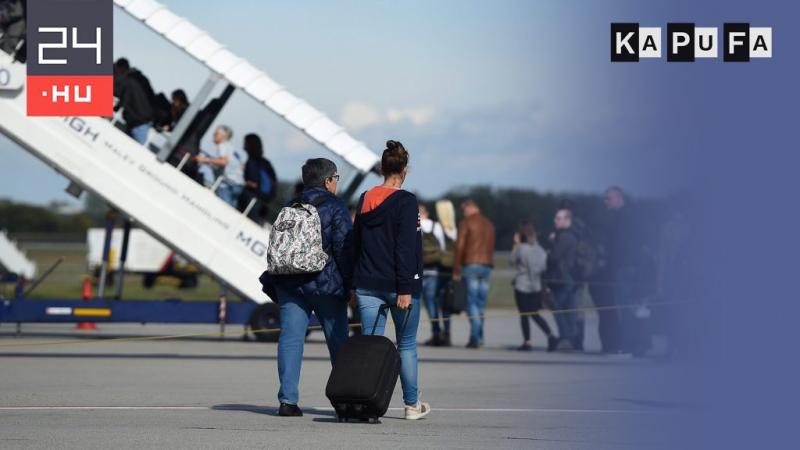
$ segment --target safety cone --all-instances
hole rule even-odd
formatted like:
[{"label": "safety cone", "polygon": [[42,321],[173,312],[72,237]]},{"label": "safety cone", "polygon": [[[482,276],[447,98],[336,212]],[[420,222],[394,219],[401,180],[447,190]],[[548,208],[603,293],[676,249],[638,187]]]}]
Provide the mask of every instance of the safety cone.
[{"label": "safety cone", "polygon": [[[91,283],[90,278],[86,276],[83,281],[82,300],[89,301],[93,296]],[[77,322],[75,329],[78,330],[97,330],[96,324],[92,322]]]}]

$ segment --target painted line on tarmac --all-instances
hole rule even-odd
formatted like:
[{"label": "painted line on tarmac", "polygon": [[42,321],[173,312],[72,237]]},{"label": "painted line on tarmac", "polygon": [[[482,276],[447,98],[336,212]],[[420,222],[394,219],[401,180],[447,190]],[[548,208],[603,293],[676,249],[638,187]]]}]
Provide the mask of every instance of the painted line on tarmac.
[{"label": "painted line on tarmac", "polygon": [[[594,409],[574,409],[528,408],[442,408],[432,407],[430,411],[449,412],[460,412],[469,413],[473,412],[486,413],[491,413],[495,412],[500,413],[587,413],[610,414],[634,414],[652,412],[657,411],[635,410]],[[309,409],[324,411],[334,411],[333,407],[317,407]],[[393,408],[389,408],[390,411],[405,411],[402,407]]]},{"label": "painted line on tarmac", "polygon": [[186,410],[208,410],[213,408],[201,406],[18,406],[16,407],[0,407],[0,411],[32,411],[41,410],[64,411],[101,410]]},{"label": "painted line on tarmac", "polygon": [[[6,406],[0,407],[0,411],[88,411],[97,410],[112,411],[116,410],[123,411],[205,411],[209,410],[216,411],[257,411],[275,409],[268,407],[238,407],[234,408],[198,406]],[[560,413],[615,414],[633,414],[659,412],[664,411],[640,410],[593,409],[560,409],[538,408],[435,408],[431,411],[447,412],[470,413],[474,412],[483,413]],[[333,407],[306,407],[302,410],[311,411],[334,411]],[[390,411],[404,411],[402,407],[389,408]]]},{"label": "painted line on tarmac", "polygon": [[[516,409],[512,408],[432,408],[431,411],[454,412],[498,412],[521,413],[587,413],[636,414],[649,411],[633,410],[619,410],[597,409],[556,409],[534,408],[520,408]],[[391,409],[402,410],[405,408],[392,408]]]}]

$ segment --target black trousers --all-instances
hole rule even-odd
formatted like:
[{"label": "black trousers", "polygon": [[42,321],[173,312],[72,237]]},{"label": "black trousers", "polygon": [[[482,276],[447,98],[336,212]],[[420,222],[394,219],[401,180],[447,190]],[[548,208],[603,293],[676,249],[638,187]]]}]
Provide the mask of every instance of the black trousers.
[{"label": "black trousers", "polygon": [[599,307],[598,314],[599,323],[598,326],[598,331],[603,352],[613,353],[621,350],[621,333],[620,312],[615,309],[601,309],[604,307],[612,307],[615,305],[614,296],[614,290],[612,286],[608,284],[590,284],[589,289],[590,295],[595,306]]},{"label": "black trousers", "polygon": [[520,320],[523,335],[525,342],[530,340],[530,323],[529,318],[532,319],[547,336],[551,336],[551,328],[540,314],[531,314],[537,312],[542,308],[541,301],[541,292],[525,293],[515,290],[515,299],[519,312],[521,313]]},{"label": "black trousers", "polygon": [[238,200],[237,209],[242,212],[246,209],[252,199],[256,200],[252,208],[248,213],[248,217],[260,225],[262,225],[266,222],[268,213],[268,207],[255,193],[252,189],[247,188],[242,190]]}]

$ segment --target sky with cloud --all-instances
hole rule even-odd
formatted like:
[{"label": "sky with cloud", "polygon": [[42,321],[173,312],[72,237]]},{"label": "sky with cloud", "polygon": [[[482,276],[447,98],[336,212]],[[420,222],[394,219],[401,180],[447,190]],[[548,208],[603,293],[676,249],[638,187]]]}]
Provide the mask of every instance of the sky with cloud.
[{"label": "sky with cloud", "polygon": [[[640,195],[658,195],[681,188],[680,155],[692,142],[673,131],[691,120],[691,110],[685,115],[667,115],[671,91],[680,91],[682,81],[662,84],[667,67],[664,63],[629,65],[608,63],[609,23],[628,16],[646,17],[653,8],[632,2],[552,1],[314,1],[290,2],[238,0],[229,2],[166,0],[165,5],[188,19],[341,124],[378,153],[387,139],[401,140],[412,155],[408,188],[431,198],[459,185],[486,184],[560,191],[598,192],[609,184],[619,184]],[[200,65],[120,10],[115,8],[115,57],[125,56],[148,76],[156,91],[168,92],[181,86],[192,98],[209,73]],[[231,125],[238,138],[251,131],[260,134],[282,180],[298,179],[300,166],[307,157],[328,155],[327,151],[242,93],[236,92],[217,121]],[[4,138],[0,138],[0,196],[43,204],[54,199],[70,201],[63,191],[68,181]],[[342,166],[344,176],[352,174]]]}]

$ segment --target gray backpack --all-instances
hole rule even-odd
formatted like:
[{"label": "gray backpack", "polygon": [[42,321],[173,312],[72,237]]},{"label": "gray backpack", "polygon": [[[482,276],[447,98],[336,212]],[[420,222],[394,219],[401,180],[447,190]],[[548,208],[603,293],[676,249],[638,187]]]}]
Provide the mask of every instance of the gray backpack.
[{"label": "gray backpack", "polygon": [[267,252],[267,272],[275,275],[316,273],[322,271],[329,258],[323,247],[322,240],[322,227],[317,208],[328,199],[323,198],[309,204],[295,203],[282,209],[272,227]]}]

